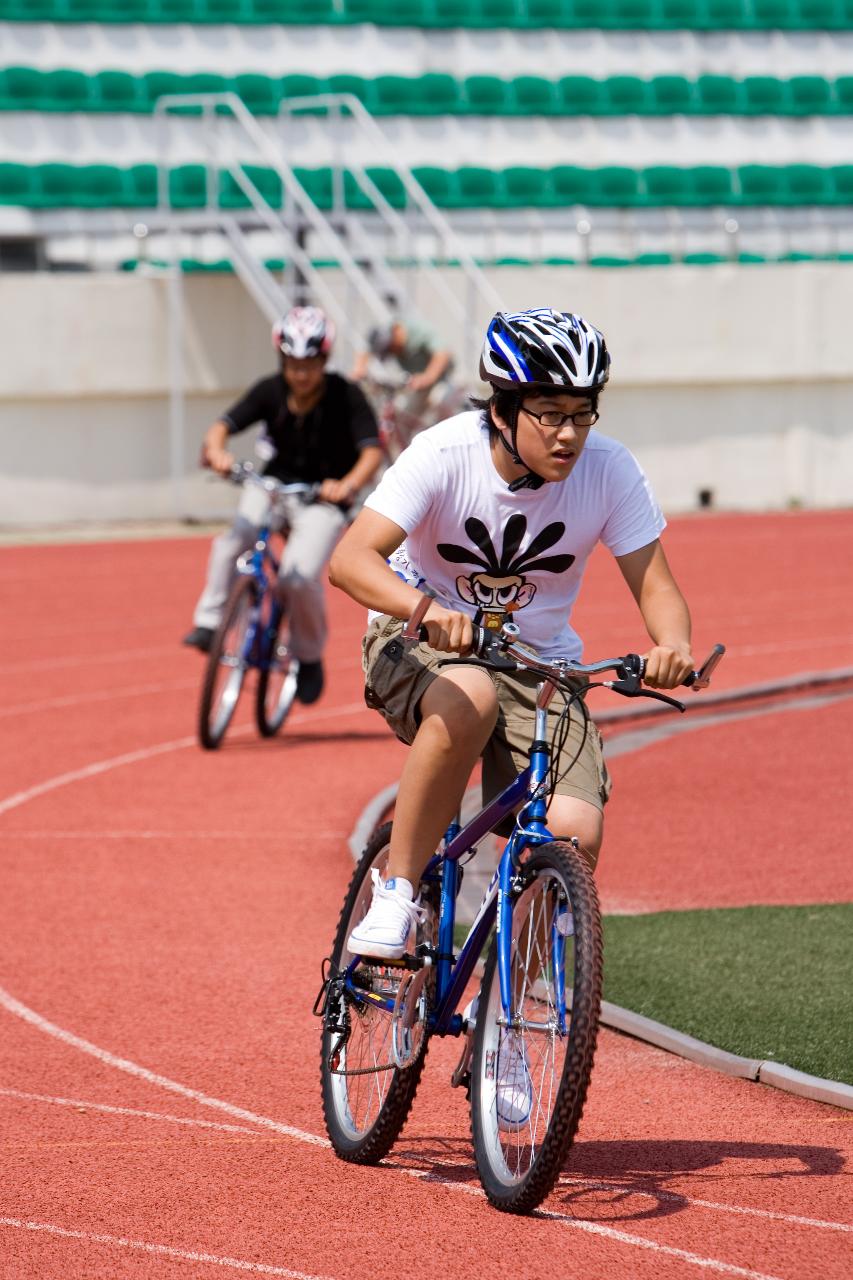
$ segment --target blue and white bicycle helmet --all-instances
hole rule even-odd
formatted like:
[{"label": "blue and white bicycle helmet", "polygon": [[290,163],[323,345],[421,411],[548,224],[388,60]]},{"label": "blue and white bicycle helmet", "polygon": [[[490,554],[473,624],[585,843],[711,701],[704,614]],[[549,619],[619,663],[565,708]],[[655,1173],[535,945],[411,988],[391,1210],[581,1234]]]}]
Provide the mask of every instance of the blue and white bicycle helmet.
[{"label": "blue and white bicycle helmet", "polygon": [[313,306],[293,307],[272,326],[272,340],[274,348],[284,355],[299,359],[305,359],[328,354],[334,342],[335,329],[333,324],[321,309]]},{"label": "blue and white bicycle helmet", "polygon": [[536,308],[518,313],[499,312],[490,320],[483,347],[480,364],[480,377],[494,387],[507,390],[520,390],[531,385],[560,387],[568,390],[596,392],[602,389],[609,376],[610,359],[602,333],[578,315],[546,308]]}]

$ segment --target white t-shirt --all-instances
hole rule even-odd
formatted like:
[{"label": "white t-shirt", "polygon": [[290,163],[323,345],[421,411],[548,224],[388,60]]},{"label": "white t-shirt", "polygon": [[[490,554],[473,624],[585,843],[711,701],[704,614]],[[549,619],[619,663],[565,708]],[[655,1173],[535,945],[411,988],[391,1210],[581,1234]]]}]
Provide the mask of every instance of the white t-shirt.
[{"label": "white t-shirt", "polygon": [[383,477],[364,504],[403,528],[407,538],[388,561],[397,574],[414,585],[428,584],[446,607],[469,613],[480,624],[496,630],[508,619],[518,623],[522,640],[549,658],[581,659],[583,643],[568,622],[588,557],[600,540],[618,557],[654,542],[666,524],[641,467],[624,445],[593,430],[567,480],[512,492],[493,464],[485,416],[477,410],[458,415],[418,434]]}]

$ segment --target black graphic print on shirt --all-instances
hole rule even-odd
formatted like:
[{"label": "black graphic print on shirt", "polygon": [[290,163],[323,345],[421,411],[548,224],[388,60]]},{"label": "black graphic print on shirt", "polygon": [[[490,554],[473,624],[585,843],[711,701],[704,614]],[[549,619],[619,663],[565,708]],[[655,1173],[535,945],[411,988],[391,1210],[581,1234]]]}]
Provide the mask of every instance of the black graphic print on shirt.
[{"label": "black graphic print on shirt", "polygon": [[513,514],[505,526],[500,557],[496,552],[487,528],[477,517],[467,518],[464,528],[474,547],[468,547],[447,543],[437,544],[437,550],[442,558],[452,563],[479,566],[474,572],[456,578],[456,589],[462,600],[477,607],[476,622],[491,630],[498,630],[514,613],[530,604],[536,592],[536,586],[526,580],[524,574],[537,570],[558,573],[566,571],[574,562],[576,556],[569,554],[540,557],[541,553],[554,546],[565,533],[566,526],[560,521],[551,523],[533,537],[525,551],[518,554],[527,529],[527,521],[525,515]]}]

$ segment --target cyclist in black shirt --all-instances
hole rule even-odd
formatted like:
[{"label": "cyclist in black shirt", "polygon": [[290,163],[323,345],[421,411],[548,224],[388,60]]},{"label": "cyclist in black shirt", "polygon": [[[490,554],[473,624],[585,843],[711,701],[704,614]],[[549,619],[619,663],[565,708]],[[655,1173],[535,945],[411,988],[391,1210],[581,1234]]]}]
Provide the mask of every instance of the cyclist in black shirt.
[{"label": "cyclist in black shirt", "polygon": [[[287,604],[292,652],[300,662],[296,696],[305,704],[316,701],[323,689],[322,655],[327,633],[324,596],[320,575],[346,523],[346,511],[356,495],[373,477],[382,460],[375,417],[361,389],[325,368],[334,337],[333,325],[317,307],[292,308],[273,328],[273,344],[281,358],[281,372],[260,380],[207,430],[204,442],[205,464],[226,475],[234,462],[227,446],[229,437],[260,421],[265,425],[258,449],[267,460],[263,473],[285,481],[319,482],[321,501],[307,506],[294,499],[287,513],[290,532],[280,570],[281,589]],[[233,526],[213,540],[206,583],[195,610],[193,627],[183,642],[207,652],[222,615],[237,557],[254,543],[258,527],[265,522],[268,499],[260,488],[245,486]]]}]

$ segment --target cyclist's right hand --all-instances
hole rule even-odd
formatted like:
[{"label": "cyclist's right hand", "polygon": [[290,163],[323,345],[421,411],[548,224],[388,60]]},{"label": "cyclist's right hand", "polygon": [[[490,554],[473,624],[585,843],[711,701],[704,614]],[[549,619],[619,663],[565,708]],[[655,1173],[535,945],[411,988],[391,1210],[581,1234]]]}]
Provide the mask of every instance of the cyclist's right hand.
[{"label": "cyclist's right hand", "polygon": [[229,475],[234,464],[234,456],[228,451],[220,447],[208,445],[204,451],[204,464],[221,475]]},{"label": "cyclist's right hand", "polygon": [[427,611],[422,624],[426,629],[428,637],[427,642],[432,648],[440,651],[467,654],[471,651],[473,640],[472,619],[465,613],[445,609],[434,600]]}]

